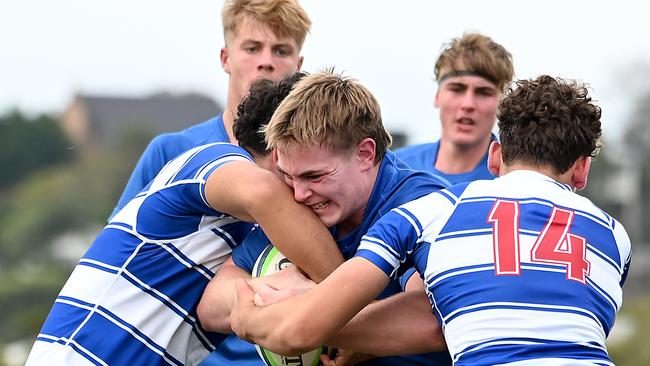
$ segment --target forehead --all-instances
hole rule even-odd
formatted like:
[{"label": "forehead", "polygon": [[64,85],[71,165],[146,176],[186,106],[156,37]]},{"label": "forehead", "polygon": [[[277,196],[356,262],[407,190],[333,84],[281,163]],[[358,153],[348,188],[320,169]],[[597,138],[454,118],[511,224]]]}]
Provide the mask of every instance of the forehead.
[{"label": "forehead", "polygon": [[296,175],[304,174],[306,172],[327,171],[331,170],[341,162],[345,158],[340,154],[336,153],[320,145],[312,146],[293,146],[285,147],[281,149],[277,149],[277,166],[287,174]]},{"label": "forehead", "polygon": [[227,35],[227,41],[234,43],[241,43],[249,41],[276,44],[288,44],[297,48],[297,41],[292,37],[287,35],[283,36],[278,36],[271,28],[268,24],[260,21],[251,17],[244,17],[240,23],[236,26],[234,30]]}]

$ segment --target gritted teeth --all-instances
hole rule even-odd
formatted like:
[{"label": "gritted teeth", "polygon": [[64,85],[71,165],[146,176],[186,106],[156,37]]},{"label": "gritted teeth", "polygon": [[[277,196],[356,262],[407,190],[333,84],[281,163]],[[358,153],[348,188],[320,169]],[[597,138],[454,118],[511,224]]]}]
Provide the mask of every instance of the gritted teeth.
[{"label": "gritted teeth", "polygon": [[309,206],[313,209],[311,210],[318,210],[323,209],[328,206],[328,201],[322,201],[317,203]]}]

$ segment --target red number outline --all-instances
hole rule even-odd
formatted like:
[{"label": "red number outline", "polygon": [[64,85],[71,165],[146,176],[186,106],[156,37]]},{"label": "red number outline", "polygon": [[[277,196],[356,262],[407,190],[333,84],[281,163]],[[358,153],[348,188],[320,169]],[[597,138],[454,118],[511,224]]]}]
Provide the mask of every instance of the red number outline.
[{"label": "red number outline", "polygon": [[[587,250],[586,239],[577,235],[569,233],[575,213],[565,209],[554,207],[541,233],[536,239],[531,251],[531,261],[535,263],[544,263],[557,264],[565,266],[567,280],[571,280],[586,284],[586,277],[590,274],[591,264],[586,258]],[[487,218],[487,222],[492,224],[493,249],[495,268],[495,275],[499,276],[508,275],[521,275],[521,267],[519,231],[520,210],[518,201],[503,200],[499,199],[494,204]]]}]

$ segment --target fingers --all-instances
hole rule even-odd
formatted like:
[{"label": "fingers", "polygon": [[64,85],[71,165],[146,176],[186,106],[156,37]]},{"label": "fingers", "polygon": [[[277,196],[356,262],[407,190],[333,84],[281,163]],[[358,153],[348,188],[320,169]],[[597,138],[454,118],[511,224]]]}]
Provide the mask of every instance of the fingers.
[{"label": "fingers", "polygon": [[253,297],[255,293],[246,280],[242,279],[237,279],[235,284],[236,288],[236,303],[253,303]]}]

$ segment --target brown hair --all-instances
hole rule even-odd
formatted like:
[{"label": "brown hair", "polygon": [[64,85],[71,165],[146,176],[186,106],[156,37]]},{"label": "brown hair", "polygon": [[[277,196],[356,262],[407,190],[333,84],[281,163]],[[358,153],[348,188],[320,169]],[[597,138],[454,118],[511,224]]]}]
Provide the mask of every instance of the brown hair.
[{"label": "brown hair", "polygon": [[335,74],[330,70],[306,76],[297,83],[292,91],[279,106],[265,129],[266,139],[268,147],[282,149],[294,146],[306,146],[317,144],[336,152],[346,151],[354,147],[364,138],[372,138],[376,144],[376,163],[380,162],[391,143],[391,137],[383,126],[379,104],[369,90],[355,80]]},{"label": "brown hair", "polygon": [[516,161],[520,161],[539,166],[551,166],[560,174],[567,171],[579,157],[596,156],[600,147],[601,127],[601,109],[593,103],[586,87],[571,80],[558,79],[543,75],[534,80],[521,80],[516,82],[516,88],[510,90],[509,94],[501,101],[498,113],[502,160],[509,165]]},{"label": "brown hair", "polygon": [[434,71],[437,81],[446,76],[439,73],[468,71],[476,74],[495,84],[499,90],[504,91],[514,77],[514,68],[511,55],[505,48],[488,37],[477,33],[469,33],[460,38],[454,38],[446,45],[436,62]]}]

